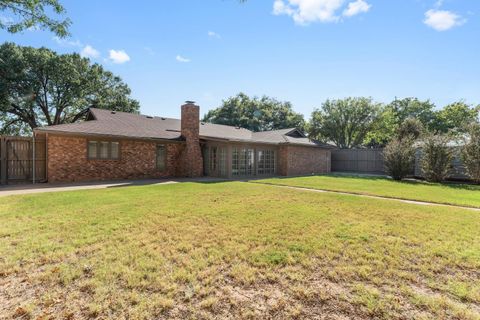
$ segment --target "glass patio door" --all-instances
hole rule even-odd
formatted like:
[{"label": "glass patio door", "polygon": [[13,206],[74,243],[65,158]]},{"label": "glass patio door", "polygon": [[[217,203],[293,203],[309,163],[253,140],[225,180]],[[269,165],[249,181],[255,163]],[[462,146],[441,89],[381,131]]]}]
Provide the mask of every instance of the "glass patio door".
[{"label": "glass patio door", "polygon": [[225,147],[215,146],[210,146],[208,154],[209,159],[208,164],[208,172],[209,176],[220,177],[226,177],[227,175],[226,165],[227,155],[227,150]]}]

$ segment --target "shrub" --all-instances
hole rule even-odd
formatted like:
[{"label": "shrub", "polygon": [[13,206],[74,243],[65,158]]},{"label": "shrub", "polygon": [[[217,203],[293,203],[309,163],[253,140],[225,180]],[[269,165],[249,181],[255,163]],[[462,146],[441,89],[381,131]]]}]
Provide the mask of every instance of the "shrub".
[{"label": "shrub", "polygon": [[384,160],[386,171],[394,180],[401,180],[411,173],[415,157],[415,149],[413,146],[413,139],[394,139],[385,147],[384,152]]},{"label": "shrub", "polygon": [[447,136],[437,135],[439,136],[429,135],[424,140],[422,151],[421,168],[425,179],[430,182],[440,182],[444,180],[448,177],[451,168],[453,156],[453,149],[447,145],[449,140]]},{"label": "shrub", "polygon": [[480,183],[480,124],[474,124],[469,127],[469,140],[467,140],[462,148],[462,157],[463,163],[468,174],[476,183]]},{"label": "shrub", "polygon": [[411,139],[416,140],[420,138],[423,134],[424,133],[424,129],[423,125],[418,119],[409,117],[398,127],[396,134],[398,139],[402,140],[407,139]]}]

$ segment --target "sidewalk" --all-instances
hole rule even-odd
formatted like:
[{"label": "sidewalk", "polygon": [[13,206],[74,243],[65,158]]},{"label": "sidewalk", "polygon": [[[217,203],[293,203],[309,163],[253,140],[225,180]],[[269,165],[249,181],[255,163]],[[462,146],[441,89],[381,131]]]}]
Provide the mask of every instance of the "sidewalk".
[{"label": "sidewalk", "polygon": [[68,183],[62,184],[39,183],[37,184],[24,184],[0,186],[0,197],[15,195],[20,195],[41,193],[70,191],[81,190],[102,189],[120,187],[134,186],[153,185],[172,184],[184,182],[218,182],[225,181],[224,179],[208,178],[179,178],[177,179],[154,179],[132,180],[111,181],[91,182]]},{"label": "sidewalk", "polygon": [[301,191],[323,193],[333,193],[337,194],[354,196],[366,198],[376,199],[387,200],[405,203],[412,204],[428,206],[436,206],[453,208],[473,210],[474,211],[480,212],[480,208],[470,207],[466,206],[445,204],[432,202],[414,200],[410,200],[398,198],[390,197],[378,196],[347,192],[308,188],[309,187],[298,187],[278,184],[257,182],[253,181],[249,181],[249,183],[253,183],[266,185],[295,190]]}]

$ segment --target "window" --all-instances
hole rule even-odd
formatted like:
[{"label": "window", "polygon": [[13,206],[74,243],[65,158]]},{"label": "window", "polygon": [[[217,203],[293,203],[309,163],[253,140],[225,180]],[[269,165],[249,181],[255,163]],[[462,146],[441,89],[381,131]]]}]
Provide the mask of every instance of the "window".
[{"label": "window", "polygon": [[211,147],[210,152],[210,172],[215,173],[217,169],[218,163],[217,153],[218,149],[217,147]]},{"label": "window", "polygon": [[97,158],[97,141],[89,141],[88,146],[88,158],[93,159]]},{"label": "window", "polygon": [[111,142],[111,158],[114,159],[118,159],[119,157],[119,142]]},{"label": "window", "polygon": [[108,159],[109,157],[109,148],[110,144],[111,143],[102,141],[102,142],[99,143],[99,158],[102,159]]},{"label": "window", "polygon": [[257,153],[257,161],[258,165],[257,172],[258,175],[271,175],[275,174],[276,156],[276,152],[273,150],[259,150]]},{"label": "window", "polygon": [[156,168],[159,170],[164,171],[166,168],[166,146],[164,145],[157,145],[156,150]]},{"label": "window", "polygon": [[234,148],[232,152],[232,175],[237,176],[239,175],[239,150],[236,148]]},{"label": "window", "polygon": [[219,157],[218,155],[219,161],[219,172],[220,176],[226,176],[227,174],[227,149],[225,148],[219,148]]},{"label": "window", "polygon": [[208,157],[209,157],[208,166],[208,174],[212,176],[227,176],[227,149],[224,147],[213,146],[209,148]]},{"label": "window", "polygon": [[88,153],[88,159],[115,160],[118,160],[120,157],[120,147],[119,142],[105,141],[88,141],[88,148],[87,155]]},{"label": "window", "polygon": [[236,176],[253,175],[254,171],[254,149],[240,149],[234,148],[232,155],[232,175]]}]

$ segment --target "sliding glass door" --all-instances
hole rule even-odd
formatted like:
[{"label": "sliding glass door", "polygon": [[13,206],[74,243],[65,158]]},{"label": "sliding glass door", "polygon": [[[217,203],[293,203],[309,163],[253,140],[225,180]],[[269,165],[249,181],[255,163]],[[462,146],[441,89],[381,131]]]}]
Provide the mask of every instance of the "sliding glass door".
[{"label": "sliding glass door", "polygon": [[204,153],[204,162],[205,168],[207,172],[207,175],[215,177],[227,177],[228,173],[227,172],[227,148],[223,146],[208,146]]},{"label": "sliding glass door", "polygon": [[232,147],[232,176],[249,176],[254,175],[255,171],[255,166],[254,149],[246,148],[242,148]]},{"label": "sliding glass door", "polygon": [[216,177],[229,177],[236,178],[258,176],[272,176],[276,174],[277,168],[277,149],[265,146],[234,145],[212,144],[210,145],[205,145],[203,151],[205,175]]}]

